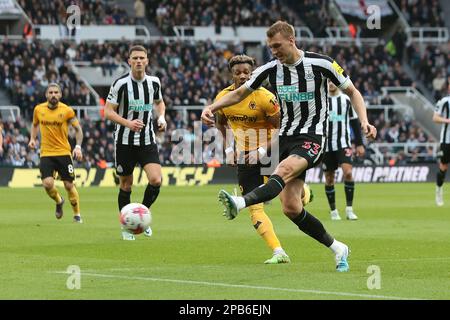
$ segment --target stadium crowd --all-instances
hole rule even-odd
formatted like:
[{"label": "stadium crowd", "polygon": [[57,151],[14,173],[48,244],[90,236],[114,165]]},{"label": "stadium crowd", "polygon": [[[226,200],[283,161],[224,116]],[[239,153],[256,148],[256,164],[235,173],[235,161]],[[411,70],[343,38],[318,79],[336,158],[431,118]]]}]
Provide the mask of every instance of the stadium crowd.
[{"label": "stadium crowd", "polygon": [[[145,44],[149,52],[150,63],[148,72],[161,78],[164,95],[167,106],[188,105],[201,105],[203,99],[212,99],[229,81],[227,62],[233,55],[243,53],[244,49],[240,44],[233,44],[213,43],[209,41],[199,41],[195,42],[181,41],[167,42],[162,40]],[[325,53],[337,60],[351,76],[353,81],[368,101],[374,104],[381,94],[380,90],[381,86],[409,86],[414,84],[402,69],[399,56],[389,51],[388,47],[380,44],[376,46],[359,47],[355,45],[345,46],[327,46],[304,45],[302,49]],[[111,42],[106,44],[81,43],[77,49],[73,59],[79,61],[92,61],[96,65],[104,66],[101,57],[114,57],[115,62],[106,67],[116,69],[123,60],[127,61],[129,43],[123,42]],[[265,61],[256,61],[259,65]],[[262,51],[266,48],[261,47]]]},{"label": "stadium crowd", "polygon": [[10,98],[13,105],[19,105],[22,115],[26,119],[30,119],[32,115],[32,111],[35,105],[41,102],[44,98],[45,89],[49,83],[56,82],[60,84],[63,91],[64,101],[71,105],[96,105],[97,103],[87,86],[83,83],[77,74],[73,72],[69,62],[70,58],[67,45],[62,44],[46,47],[39,41],[33,41],[31,44],[25,41],[19,42],[10,42],[6,40],[0,44],[0,88],[6,91]]},{"label": "stadium crowd", "polygon": [[[71,68],[71,61],[86,61],[102,68],[104,75],[120,68],[127,59],[128,42],[82,43],[76,46],[69,42],[45,45],[39,41],[23,41],[18,43],[5,40],[0,45],[0,89],[7,92],[13,104],[20,106],[22,118],[15,122],[4,121],[2,127],[4,139],[3,146],[0,150],[0,165],[23,167],[35,167],[39,161],[38,153],[28,149],[29,130],[33,107],[44,100],[44,91],[49,82],[58,82],[63,89],[63,101],[70,105],[97,105],[88,88]],[[240,43],[231,44],[181,41],[168,42],[161,40],[144,44],[149,51],[150,63],[148,73],[160,77],[165,101],[168,108],[166,118],[168,125],[166,132],[158,134],[157,139],[161,148],[160,155],[162,164],[171,164],[170,156],[174,144],[170,138],[175,129],[185,129],[184,139],[190,141],[195,139],[194,128],[199,118],[199,111],[192,109],[185,114],[172,108],[176,106],[202,105],[211,101],[219,91],[230,83],[226,61],[234,54],[243,53],[244,49]],[[295,25],[308,25],[319,36],[324,36],[324,26],[334,26],[335,22],[326,9],[325,0],[305,0],[301,2],[303,10],[291,10],[298,5],[297,1],[284,1],[285,6],[278,0],[223,0],[219,1],[203,0],[193,4],[193,0],[143,0],[147,17],[159,27],[164,34],[170,33],[173,25],[198,26],[266,26],[280,17]],[[416,86],[402,69],[402,49],[395,40],[396,48],[391,43],[374,46],[302,45],[302,49],[325,53],[334,58],[343,66],[363,95],[366,101],[371,104],[392,103],[389,98],[381,96],[380,88],[384,86]],[[72,4],[79,5],[82,11],[81,24],[134,24],[134,18],[128,16],[125,10],[104,0],[59,0],[55,1],[17,0],[35,24],[59,24],[66,19],[66,7]],[[388,163],[400,163],[420,160],[429,161],[430,148],[417,147],[415,143],[434,142],[415,121],[393,114],[388,121],[384,119],[384,114],[371,111],[368,115],[380,132],[376,142],[391,142],[408,143],[407,154],[401,149],[382,150]],[[450,75],[449,55],[443,47],[429,46],[424,49],[413,44],[406,48],[407,61],[438,100],[445,92]],[[85,159],[81,165],[88,167],[107,167],[113,164],[113,125],[106,121],[93,121],[83,118]],[[439,1],[409,0],[395,0],[412,26],[443,26]],[[143,18],[138,13],[142,0],[135,0],[136,18]],[[267,60],[267,48],[261,48],[263,60]],[[389,155],[398,154],[394,159]]]},{"label": "stadium crowd", "polygon": [[128,16],[127,11],[116,4],[111,6],[108,1],[102,0],[18,0],[19,4],[27,15],[31,20],[33,24],[56,25],[60,25],[64,30],[68,16],[72,14],[67,12],[67,8],[72,5],[77,5],[80,9],[80,21],[82,25],[123,25],[134,24],[134,18]]},{"label": "stadium crowd", "polygon": [[444,27],[443,11],[439,3],[439,0],[395,0],[397,5],[408,22],[412,27]]},{"label": "stadium crowd", "polygon": [[[63,101],[71,105],[96,105],[94,100],[87,89],[70,69],[69,60],[90,61],[97,65],[103,66],[105,55],[114,59],[116,68],[127,58],[128,42],[96,44],[81,43],[77,48],[67,42],[51,46],[46,50],[40,42],[36,41],[30,44],[25,42],[15,44],[6,42],[0,45],[1,50],[0,61],[0,85],[11,94],[14,103],[21,107],[23,119],[15,124],[7,123],[5,127],[5,141],[4,152],[0,160],[4,165],[31,165],[30,159],[36,160],[35,154],[27,150],[26,122],[30,121],[34,105],[43,100],[43,92],[48,81],[58,81],[63,87]],[[161,149],[161,162],[165,164],[171,163],[170,155],[173,145],[169,140],[173,131],[182,128],[186,129],[186,139],[196,139],[193,135],[195,121],[199,120],[199,111],[191,110],[186,120],[180,111],[172,110],[174,106],[202,105],[211,101],[220,90],[228,85],[227,60],[235,53],[243,52],[241,45],[227,45],[209,42],[171,42],[159,41],[146,44],[149,51],[150,63],[148,73],[157,75],[161,79],[164,97],[168,110],[167,114],[168,128],[167,132],[158,136]],[[387,97],[381,98],[380,87],[385,86],[403,86],[414,85],[401,68],[399,57],[389,51],[386,46],[380,45],[373,47],[343,46],[320,46],[308,45],[303,49],[322,52],[336,58],[351,76],[353,81],[363,94],[367,102],[373,104],[392,103]],[[103,121],[96,123],[84,118],[86,159],[83,165],[104,167],[111,165],[113,153],[112,126]],[[420,142],[429,140],[416,124],[405,124],[399,121],[384,122],[380,119],[374,121],[380,131],[379,140],[385,141],[406,142],[415,138]],[[403,128],[395,139],[390,137],[395,135],[396,127]],[[18,129],[23,134],[12,139]],[[37,63],[37,68],[32,68],[32,63]]]},{"label": "stadium crowd", "polygon": [[223,26],[235,27],[240,26],[267,26],[280,19],[280,17],[294,25],[302,25],[296,14],[288,7],[284,5],[278,0],[252,0],[248,1],[240,0],[222,0],[218,1],[210,0],[197,1],[193,0],[145,0],[147,15],[158,27],[165,35],[173,35],[173,27],[178,25],[187,26],[215,26],[217,31]]},{"label": "stadium crowd", "polygon": [[[392,164],[392,161],[403,164],[421,161],[425,162],[436,161],[433,156],[432,149],[417,145],[416,143],[435,142],[422,128],[415,120],[407,118],[397,113],[391,113],[387,121],[383,112],[371,110],[368,113],[370,121],[378,128],[379,134],[375,142],[406,143],[407,153],[403,152],[404,148],[398,146],[381,149],[385,160],[385,164]],[[93,121],[85,118],[81,119],[84,135],[83,149],[85,159],[77,165],[88,168],[93,167],[103,168],[112,167],[114,160],[114,148],[113,137],[114,125],[108,121]],[[2,126],[4,139],[3,152],[0,156],[0,165],[19,167],[36,167],[39,162],[38,153],[28,148],[30,123],[20,118],[17,122],[5,121]],[[207,142],[200,141],[202,135],[195,135],[194,132],[203,132],[207,129],[199,124],[199,111],[189,110],[186,118],[181,111],[169,110],[166,114],[167,130],[163,133],[157,133],[157,142],[160,148],[160,160],[162,164],[169,165],[174,162],[171,156],[173,148],[179,141],[172,141],[172,135],[176,129],[182,129],[183,141],[187,141],[193,145],[195,140],[203,145],[203,151],[207,151]],[[69,139],[72,145],[75,145],[73,132],[69,132]],[[204,160],[208,154],[203,154]],[[192,155],[191,162],[195,160]]]},{"label": "stadium crowd", "polygon": [[447,94],[447,85],[450,81],[450,53],[447,49],[448,44],[441,46],[435,46],[429,45],[421,49],[417,44],[411,44],[407,50],[407,58],[409,63],[419,75],[419,79],[432,91],[435,101],[437,101]]},{"label": "stadium crowd", "polygon": [[[158,41],[145,44],[149,54],[149,64],[148,73],[160,77],[166,106],[181,105],[201,105],[201,98],[212,97],[226,85],[228,77],[227,64],[228,59],[235,53],[242,53],[244,48],[235,45],[218,43],[214,44],[210,41],[188,42],[172,42]],[[113,70],[120,65],[121,57],[126,62],[128,58],[128,50],[130,43],[126,42],[112,42],[104,44],[82,43],[78,46],[74,59],[78,61],[92,61],[98,65],[102,65],[101,56],[115,57],[116,63],[112,66]]]}]

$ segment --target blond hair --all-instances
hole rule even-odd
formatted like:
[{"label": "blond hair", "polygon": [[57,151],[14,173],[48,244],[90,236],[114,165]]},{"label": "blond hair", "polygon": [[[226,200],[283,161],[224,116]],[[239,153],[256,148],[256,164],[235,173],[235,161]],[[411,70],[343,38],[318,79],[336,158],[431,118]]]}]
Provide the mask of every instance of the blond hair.
[{"label": "blond hair", "polygon": [[274,36],[278,33],[282,35],[287,38],[293,36],[291,37],[295,37],[295,31],[294,27],[290,24],[284,21],[277,21],[271,26],[269,28],[266,33],[266,34],[268,38],[272,38]]}]

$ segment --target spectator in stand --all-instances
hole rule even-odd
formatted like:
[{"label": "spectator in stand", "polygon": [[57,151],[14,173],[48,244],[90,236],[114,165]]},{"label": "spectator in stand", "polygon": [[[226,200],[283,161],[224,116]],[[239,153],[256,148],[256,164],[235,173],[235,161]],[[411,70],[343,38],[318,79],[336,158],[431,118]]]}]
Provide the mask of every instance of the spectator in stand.
[{"label": "spectator in stand", "polygon": [[145,3],[141,0],[135,0],[134,6],[135,14],[136,24],[141,25],[145,25],[146,17],[146,12]]}]

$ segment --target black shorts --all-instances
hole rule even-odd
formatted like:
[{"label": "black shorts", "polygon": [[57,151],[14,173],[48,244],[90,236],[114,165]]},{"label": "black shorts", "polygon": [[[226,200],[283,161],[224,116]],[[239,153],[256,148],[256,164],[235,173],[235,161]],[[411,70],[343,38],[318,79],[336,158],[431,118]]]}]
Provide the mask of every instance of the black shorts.
[{"label": "black shorts", "polygon": [[344,163],[346,163],[352,165],[353,163],[352,158],[353,152],[352,148],[345,148],[335,151],[333,151],[325,152],[323,157],[322,164],[323,171],[335,171],[340,166]]},{"label": "black shorts", "polygon": [[49,177],[56,177],[57,172],[62,181],[70,181],[70,182],[74,181],[75,177],[74,169],[72,160],[71,156],[68,155],[64,156],[46,156],[40,158],[40,171],[42,180]]},{"label": "black shorts", "polygon": [[[320,161],[323,155],[323,149],[325,142],[325,138],[322,136],[310,134],[304,134],[297,136],[279,136],[279,161],[282,161],[291,155],[297,155],[307,160],[308,164],[307,170],[308,169],[315,167]],[[298,178],[304,181],[306,176],[306,170],[296,178]]]},{"label": "black shorts", "polygon": [[132,175],[136,164],[139,164],[142,168],[149,163],[153,163],[160,164],[159,155],[158,149],[156,144],[151,144],[149,145],[141,146],[119,145],[115,145],[115,163],[116,171],[117,175],[122,176],[127,176]]},{"label": "black shorts", "polygon": [[450,144],[444,144],[443,142],[440,146],[440,150],[438,154],[438,158],[440,158],[440,162],[443,164],[448,164],[450,161]]},{"label": "black shorts", "polygon": [[254,189],[266,183],[267,177],[261,174],[261,165],[238,165],[237,168],[238,182],[242,196],[250,192]]}]

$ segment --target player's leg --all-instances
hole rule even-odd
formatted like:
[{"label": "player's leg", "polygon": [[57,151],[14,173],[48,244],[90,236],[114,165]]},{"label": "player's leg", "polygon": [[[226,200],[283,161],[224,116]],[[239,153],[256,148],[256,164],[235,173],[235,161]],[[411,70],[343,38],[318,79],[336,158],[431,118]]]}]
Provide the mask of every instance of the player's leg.
[{"label": "player's leg", "polygon": [[56,170],[56,165],[52,159],[52,157],[42,157],[40,160],[40,170],[42,182],[43,186],[47,193],[49,197],[55,201],[56,203],[55,215],[58,220],[63,216],[63,210],[64,198],[60,194],[54,185],[54,177],[53,175]]},{"label": "player's leg", "polygon": [[144,195],[143,199],[142,204],[146,206],[150,209],[151,205],[155,202],[160,192],[160,188],[162,183],[162,174],[160,162],[159,157],[159,153],[156,144],[152,144],[147,146],[141,147],[138,153],[139,162],[146,174],[148,182]]},{"label": "player's leg", "polygon": [[313,201],[314,197],[313,191],[307,183],[304,183],[304,186],[302,192],[302,202],[303,206],[305,206],[309,204],[309,203]]},{"label": "player's leg", "polygon": [[55,160],[58,164],[58,173],[64,183],[64,187],[67,191],[69,200],[73,211],[73,221],[78,223],[82,223],[80,211],[80,201],[78,192],[73,182],[75,178],[75,174],[74,169],[72,158],[69,156],[60,156],[55,158]]},{"label": "player's leg", "polygon": [[340,272],[348,271],[349,268],[347,260],[349,250],[346,245],[334,239],[325,229],[322,223],[315,217],[303,208],[300,196],[304,181],[303,182],[304,176],[304,172],[299,179],[294,179],[287,183],[280,195],[280,199],[282,203],[283,212],[299,229],[325,246],[331,249],[335,255],[336,266],[336,270]]},{"label": "player's leg", "polygon": [[322,167],[324,172],[325,180],[325,191],[329,205],[330,209],[330,214],[331,220],[342,220],[336,207],[335,194],[335,171],[338,167],[337,159],[336,156],[336,152],[328,152],[324,154]]},{"label": "player's leg", "polygon": [[[273,254],[272,258],[265,261],[266,264],[271,264],[286,263],[290,262],[289,258],[283,249],[279,240],[275,233],[272,222],[265,212],[263,202],[249,207],[250,217],[253,225],[256,231],[266,243],[268,247],[272,250]],[[254,166],[238,165],[238,181],[242,194],[244,195],[265,183],[265,177],[261,174],[259,166]]]},{"label": "player's leg", "polygon": [[156,163],[148,163],[143,168],[147,176],[148,182],[144,195],[143,199],[142,204],[150,208],[151,206],[156,200],[159,194],[162,181],[162,174],[161,165]]},{"label": "player's leg", "polygon": [[[142,204],[148,207],[149,209],[156,200],[160,192],[160,188],[162,183],[162,172],[159,157],[159,153],[156,144],[152,144],[147,146],[139,148],[139,152],[137,152],[138,157],[138,161],[146,174],[148,182],[144,195],[143,199]],[[150,237],[152,234],[152,230],[150,226],[144,231],[144,235]]]},{"label": "player's leg", "polygon": [[119,188],[118,201],[118,205],[119,211],[125,206],[131,203],[131,197],[133,181],[133,175],[131,174],[132,175],[119,176]]},{"label": "player's leg", "polygon": [[77,189],[72,181],[69,181],[63,180],[64,186],[68,194],[68,196],[73,212],[73,221],[78,223],[82,223],[83,222],[81,217],[80,208],[80,202],[79,195]]},{"label": "player's leg", "polygon": [[137,162],[135,155],[131,146],[125,145],[115,145],[115,161],[116,173],[119,178],[119,186],[118,203],[119,213],[122,208],[131,202],[131,196],[133,181],[133,174],[134,168]]},{"label": "player's leg", "polygon": [[[244,208],[256,204],[272,200],[281,193],[286,183],[290,181],[307,168],[308,162],[302,158],[296,160],[294,156],[290,156],[279,163],[274,173],[269,178],[266,184],[260,187],[258,187],[242,197],[233,197],[223,190],[219,194],[219,199],[225,207],[224,214],[228,219],[232,219],[236,217],[238,212]],[[297,162],[301,159],[304,161]],[[301,194],[298,195],[300,198]]]},{"label": "player's leg", "polygon": [[[133,182],[133,176],[131,171],[131,174],[127,175],[119,175],[119,191],[118,198],[119,216],[123,207],[124,207],[130,203],[131,203],[131,194]],[[135,240],[135,236],[131,233],[121,227],[122,237],[123,240]]]},{"label": "player's leg", "polygon": [[352,207],[354,195],[355,185],[352,174],[352,164],[348,163],[343,163],[342,162],[341,167],[343,171],[344,183],[344,187],[346,199],[346,216],[348,220],[357,220],[358,218],[356,214],[354,212]]},{"label": "player's leg", "polygon": [[346,148],[340,150],[337,152],[338,164],[342,168],[343,174],[345,195],[346,197],[346,216],[348,220],[357,220],[358,218],[354,212],[352,207],[354,195],[355,185],[352,174],[352,165],[353,163],[352,158],[353,152],[352,148]]},{"label": "player's leg", "polygon": [[324,137],[305,135],[297,138],[298,139],[283,140],[280,137],[280,157],[281,161],[276,168],[274,173],[269,178],[266,184],[253,190],[242,197],[234,197],[222,189],[219,193],[219,199],[225,207],[224,214],[228,219],[232,219],[236,217],[239,211],[246,207],[259,203],[271,200],[280,194],[286,184],[294,179],[308,168],[319,162],[322,151],[322,146],[324,142]]},{"label": "player's leg", "polygon": [[[115,156],[115,161],[116,173],[119,177],[119,186],[118,201],[119,215],[122,208],[131,202],[131,196],[133,181],[133,171],[137,161],[131,146],[123,145],[116,145]],[[123,240],[135,240],[134,235],[121,228]]]},{"label": "player's leg", "polygon": [[444,205],[443,196],[443,186],[445,179],[446,173],[448,169],[448,164],[450,161],[450,144],[441,144],[440,151],[442,154],[440,158],[439,165],[439,170],[437,174],[436,181],[436,195],[435,199],[438,206],[442,206]]}]

